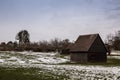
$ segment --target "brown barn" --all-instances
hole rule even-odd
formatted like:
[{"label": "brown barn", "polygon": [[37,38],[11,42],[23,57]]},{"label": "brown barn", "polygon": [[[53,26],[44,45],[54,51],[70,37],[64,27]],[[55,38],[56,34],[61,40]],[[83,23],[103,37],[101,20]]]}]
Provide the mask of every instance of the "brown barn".
[{"label": "brown barn", "polygon": [[98,35],[100,34],[91,34],[87,35],[80,35],[74,44],[71,50],[70,49],[71,54],[70,58],[71,56],[71,61],[74,62],[84,63],[89,62],[106,62],[107,60],[107,50],[100,36]]}]

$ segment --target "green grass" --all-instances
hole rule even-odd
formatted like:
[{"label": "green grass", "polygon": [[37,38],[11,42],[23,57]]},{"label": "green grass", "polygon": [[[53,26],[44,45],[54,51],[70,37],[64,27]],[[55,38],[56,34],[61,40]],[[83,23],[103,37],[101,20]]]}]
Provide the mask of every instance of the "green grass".
[{"label": "green grass", "polygon": [[0,67],[0,80],[66,80],[68,77],[64,75],[61,75],[55,74],[50,71],[36,68],[8,68]]}]

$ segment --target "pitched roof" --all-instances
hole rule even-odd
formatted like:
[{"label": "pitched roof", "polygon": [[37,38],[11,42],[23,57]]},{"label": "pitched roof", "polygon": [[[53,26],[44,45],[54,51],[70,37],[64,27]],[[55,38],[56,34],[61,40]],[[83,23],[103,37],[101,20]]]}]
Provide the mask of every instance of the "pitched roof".
[{"label": "pitched roof", "polygon": [[93,43],[97,37],[98,36],[100,35],[98,34],[90,34],[88,35],[80,35],[73,46],[72,45],[71,51],[88,51]]}]

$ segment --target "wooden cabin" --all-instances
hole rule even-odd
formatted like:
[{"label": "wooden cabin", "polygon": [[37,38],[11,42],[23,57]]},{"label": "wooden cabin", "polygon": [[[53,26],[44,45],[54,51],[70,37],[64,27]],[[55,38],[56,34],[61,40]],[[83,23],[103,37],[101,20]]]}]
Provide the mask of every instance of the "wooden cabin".
[{"label": "wooden cabin", "polygon": [[107,50],[99,34],[90,34],[88,35],[80,35],[72,47],[70,51],[71,55],[70,53],[71,62],[88,63],[86,62],[106,62],[107,60]]}]

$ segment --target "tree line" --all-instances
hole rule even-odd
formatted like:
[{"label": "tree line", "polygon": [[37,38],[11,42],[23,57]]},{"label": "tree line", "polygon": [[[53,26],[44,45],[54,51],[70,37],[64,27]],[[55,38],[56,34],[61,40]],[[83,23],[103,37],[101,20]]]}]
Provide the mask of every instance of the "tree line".
[{"label": "tree line", "polygon": [[[2,42],[0,44],[0,51],[27,51],[42,52],[51,52],[55,51],[53,52],[57,51],[59,52],[65,50],[68,46],[69,45],[74,44],[68,40],[70,39],[59,40],[61,39],[55,38],[49,41],[43,40],[44,41],[35,42],[31,42],[30,39],[30,35],[28,31],[26,30],[22,30],[18,32],[15,38],[17,41],[11,42],[13,41],[6,42],[8,43]],[[115,50],[120,50],[120,31],[116,31],[118,32],[115,32],[115,34],[111,34],[111,33],[107,35],[105,43],[107,48],[108,48],[108,50],[114,49]]]},{"label": "tree line", "polygon": [[0,50],[3,51],[27,51],[42,52],[51,52],[55,51],[53,52],[58,51],[59,52],[66,48],[71,42],[70,43],[69,39],[59,40],[61,39],[55,38],[49,41],[43,40],[44,41],[34,42],[30,42],[30,35],[28,31],[26,30],[20,30],[22,31],[18,32],[15,38],[17,41],[14,42],[10,41],[6,43],[5,42],[1,42],[0,46]]}]

